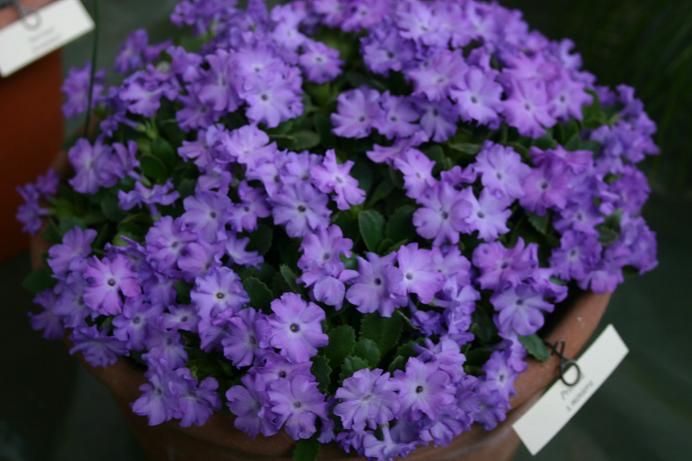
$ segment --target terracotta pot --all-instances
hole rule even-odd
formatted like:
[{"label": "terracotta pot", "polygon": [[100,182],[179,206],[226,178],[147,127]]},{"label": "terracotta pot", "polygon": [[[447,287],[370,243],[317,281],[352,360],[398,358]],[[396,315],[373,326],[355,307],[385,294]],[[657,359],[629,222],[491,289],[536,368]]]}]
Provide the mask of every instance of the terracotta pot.
[{"label": "terracotta pot", "polygon": [[[146,418],[135,415],[129,406],[139,395],[139,386],[145,382],[143,373],[125,360],[119,360],[115,365],[104,368],[94,368],[83,362],[84,366],[110,389],[132,427],[137,438],[153,461],[259,461],[263,460],[290,461],[293,441],[283,434],[272,437],[251,439],[233,427],[232,416],[216,414],[202,427],[180,428],[175,421],[151,428],[147,423]],[[511,401],[513,410],[508,414],[507,420],[492,431],[488,432],[477,426],[460,436],[450,446],[439,448],[426,447],[417,450],[406,460],[413,461],[501,461],[511,459],[520,442],[510,426],[557,377],[558,358],[552,356],[548,361],[541,363],[531,360],[526,372],[520,375],[515,384],[517,393]],[[578,355],[597,327],[610,299],[610,294],[583,293],[570,305],[562,307],[563,313],[550,330],[546,339],[550,342],[565,341],[565,356],[572,357]],[[336,445],[322,446],[319,459],[323,461],[357,460],[341,451]],[[41,265],[41,255],[46,249],[46,243],[36,237],[32,243],[32,262],[37,267]]]},{"label": "terracotta pot", "polygon": [[[6,78],[0,78],[0,146],[0,158],[6,167],[0,170],[0,236],[4,244],[0,247],[0,260],[16,255],[26,248],[29,242],[15,218],[16,211],[22,200],[16,190],[17,186],[34,180],[36,176],[45,172],[63,141],[63,118],[61,108],[62,95],[60,89],[62,81],[62,65],[60,52],[56,51],[44,57]],[[13,6],[0,9],[0,29],[18,19],[16,10]],[[23,0],[22,4],[33,9],[46,5],[50,0]]]}]

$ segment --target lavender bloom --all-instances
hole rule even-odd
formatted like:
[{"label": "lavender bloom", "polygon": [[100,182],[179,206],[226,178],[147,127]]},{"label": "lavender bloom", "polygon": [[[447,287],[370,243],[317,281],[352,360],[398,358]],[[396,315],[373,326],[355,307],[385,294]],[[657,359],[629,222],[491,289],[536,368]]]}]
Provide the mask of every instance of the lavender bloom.
[{"label": "lavender bloom", "polygon": [[164,49],[168,47],[169,43],[164,43],[154,46],[150,46],[148,42],[148,35],[146,30],[138,29],[130,34],[121,48],[116,58],[114,67],[117,72],[124,73],[141,67],[156,58]]},{"label": "lavender bloom", "polygon": [[75,191],[86,194],[92,194],[102,187],[110,187],[115,185],[118,179],[114,172],[117,171],[116,160],[110,147],[103,144],[98,140],[93,146],[85,139],[79,139],[75,144],[68,152],[68,156],[70,163],[75,171],[75,175],[69,182]]},{"label": "lavender bloom", "polygon": [[337,163],[335,151],[333,149],[326,152],[324,160],[322,164],[315,167],[311,170],[311,177],[318,189],[324,193],[335,193],[337,206],[341,210],[346,210],[355,205],[361,204],[365,198],[365,192],[358,187],[358,181],[348,174],[355,162],[348,161],[340,165]]},{"label": "lavender bloom", "polygon": [[238,276],[231,269],[222,266],[213,268],[205,275],[196,279],[195,284],[190,296],[202,320],[213,323],[230,318],[250,301]]},{"label": "lavender bloom", "polygon": [[346,297],[349,302],[355,305],[358,310],[363,313],[379,312],[383,317],[391,317],[396,308],[403,306],[407,303],[406,290],[403,280],[403,275],[400,269],[394,267],[395,253],[382,257],[369,252],[366,260],[358,256],[358,277],[353,280],[351,286],[346,293]]},{"label": "lavender bloom", "polygon": [[404,138],[411,136],[419,130],[416,121],[420,118],[420,114],[417,112],[410,99],[405,97],[393,96],[387,92],[380,97],[380,105],[382,110],[378,115],[374,122],[374,126],[378,131],[389,139]]},{"label": "lavender bloom", "polygon": [[477,281],[483,289],[501,290],[509,286],[514,287],[530,277],[538,265],[538,248],[536,244],[525,245],[524,240],[520,238],[512,249],[508,249],[498,242],[480,244],[473,252],[473,264],[481,271]]},{"label": "lavender bloom", "polygon": [[111,258],[98,259],[94,257],[88,261],[84,276],[88,284],[84,292],[84,301],[88,307],[98,312],[108,315],[119,314],[122,310],[124,298],[138,298],[141,294],[141,289],[137,275],[133,270],[131,264],[125,256],[118,254]]},{"label": "lavender bloom", "polygon": [[425,415],[433,420],[437,419],[444,407],[454,402],[454,388],[451,383],[450,376],[441,370],[433,363],[424,363],[413,357],[408,360],[405,372],[397,370],[394,375],[394,385],[398,392],[402,410],[411,411],[412,417],[416,420]]},{"label": "lavender bloom", "polygon": [[548,96],[543,79],[537,79],[525,80],[513,79],[509,98],[502,103],[503,110],[509,124],[517,128],[521,134],[535,138],[539,137],[544,133],[545,129],[555,124],[555,119],[550,113],[548,103]]},{"label": "lavender bloom", "polygon": [[[63,94],[65,98],[62,108],[63,114],[67,117],[73,117],[87,112],[91,71],[91,64],[87,62],[83,68],[71,68],[61,88]],[[103,93],[105,74],[105,70],[100,70],[95,73],[92,96],[92,104],[95,106],[99,104]]]},{"label": "lavender bloom", "polygon": [[293,362],[298,363],[307,361],[317,353],[317,348],[324,346],[328,343],[328,337],[323,332],[320,322],[325,319],[325,312],[315,304],[305,302],[299,295],[292,293],[286,293],[271,303],[272,314],[268,319],[269,331],[268,341],[271,346],[280,349],[281,353]]},{"label": "lavender bloom", "polygon": [[509,230],[506,223],[511,214],[511,210],[507,209],[512,201],[504,197],[498,197],[493,195],[486,189],[481,194],[480,199],[476,199],[471,188],[467,188],[461,191],[461,196],[465,202],[471,205],[470,211],[465,221],[469,229],[478,231],[479,237],[485,241],[490,241],[495,240],[498,236],[508,232]]},{"label": "lavender bloom", "polygon": [[473,165],[474,171],[480,175],[483,185],[489,190],[496,194],[502,195],[514,199],[519,199],[523,194],[523,181],[530,171],[529,167],[521,162],[521,157],[511,148],[487,142],[476,158],[475,164]]},{"label": "lavender bloom", "polygon": [[267,436],[275,435],[278,431],[278,428],[274,421],[273,415],[268,408],[269,405],[267,396],[268,382],[261,374],[247,374],[241,378],[242,385],[237,385],[230,388],[225,394],[228,401],[227,405],[229,409],[236,417],[234,421],[234,426],[253,438],[260,434]]},{"label": "lavender bloom", "polygon": [[451,98],[456,102],[459,115],[464,121],[475,121],[479,123],[495,126],[499,119],[498,113],[502,110],[501,96],[503,91],[501,86],[497,83],[493,77],[486,72],[476,67],[471,67],[464,73],[464,77],[456,83],[455,87],[450,92]]},{"label": "lavender bloom", "polygon": [[302,184],[282,188],[282,192],[271,199],[274,204],[273,215],[276,225],[284,225],[289,236],[294,237],[302,237],[322,226],[328,225],[330,212],[326,205],[326,196],[319,192],[313,187],[307,184]]},{"label": "lavender bloom", "polygon": [[374,430],[394,419],[398,412],[398,398],[389,374],[379,369],[371,370],[363,369],[356,372],[344,381],[342,386],[336,392],[335,396],[341,402],[334,407],[333,413],[340,417],[344,428],[362,432],[366,427]]},{"label": "lavender bloom", "polygon": [[404,183],[408,197],[418,198],[430,188],[435,187],[435,179],[433,178],[432,173],[435,163],[428,158],[425,154],[415,149],[408,149],[399,157],[394,159],[394,165],[404,176]]},{"label": "lavender bloom", "polygon": [[284,427],[289,436],[295,440],[310,438],[316,431],[316,418],[327,419],[327,408],[323,397],[318,390],[315,381],[304,375],[297,375],[289,380],[288,383],[278,382],[271,383],[267,394],[269,398],[272,412],[278,415],[278,424]]},{"label": "lavender bloom", "polygon": [[514,333],[520,335],[529,335],[534,333],[542,327],[544,322],[543,312],[552,312],[553,305],[544,300],[542,295],[536,292],[530,287],[526,285],[519,285],[518,287],[499,292],[492,296],[491,302],[497,311],[495,322],[502,334],[510,335]]},{"label": "lavender bloom", "polygon": [[259,343],[260,333],[258,327],[258,322],[259,316],[257,311],[251,308],[247,308],[240,311],[234,316],[229,319],[227,327],[228,334],[222,339],[222,343],[224,356],[230,360],[237,367],[251,366],[255,356],[259,348]]},{"label": "lavender bloom", "polygon": [[198,234],[208,242],[213,243],[222,238],[225,224],[228,222],[230,212],[232,205],[230,199],[225,195],[217,193],[206,192],[202,192],[194,196],[187,197],[184,201],[185,212],[181,217],[181,221],[187,230]]},{"label": "lavender bloom", "polygon": [[149,322],[156,322],[163,312],[161,306],[154,306],[146,305],[140,302],[132,302],[124,305],[122,313],[113,319],[113,336],[122,341],[131,350],[140,350],[144,348],[145,344],[145,340],[149,331]]},{"label": "lavender bloom", "polygon": [[181,368],[175,371],[178,379],[173,381],[170,385],[172,392],[176,397],[177,403],[177,412],[176,417],[180,418],[180,427],[188,427],[193,425],[200,426],[207,422],[210,416],[221,407],[221,403],[217,393],[218,383],[215,378],[209,377],[199,382],[193,377],[187,368]]},{"label": "lavender bloom", "polygon": [[86,258],[91,254],[91,245],[96,237],[96,231],[91,229],[83,230],[79,228],[74,228],[66,233],[63,237],[62,243],[51,247],[48,253],[49,257],[47,263],[55,275],[59,277],[64,277],[70,272],[80,272],[86,268]]},{"label": "lavender bloom", "polygon": [[438,245],[446,242],[456,244],[459,240],[459,232],[465,228],[465,220],[471,212],[471,204],[465,200],[461,194],[445,181],[428,190],[425,194],[418,198],[418,202],[424,206],[416,211],[413,217],[413,222],[419,235],[425,238],[433,240],[434,245]]},{"label": "lavender bloom", "polygon": [[149,425],[154,426],[161,424],[171,419],[176,406],[174,396],[172,396],[166,381],[166,377],[157,373],[147,372],[147,382],[140,387],[141,395],[131,406],[133,412],[138,415],[147,417]]},{"label": "lavender bloom", "polygon": [[127,350],[123,342],[107,335],[94,326],[89,327],[83,326],[73,330],[70,339],[73,345],[70,349],[70,354],[81,353],[86,361],[92,366],[97,367],[105,367],[113,364],[117,361],[118,356],[125,355]]},{"label": "lavender bloom", "polygon": [[241,204],[234,204],[229,221],[232,229],[237,232],[250,231],[257,229],[257,220],[261,218],[267,218],[270,214],[270,210],[267,205],[265,196],[261,191],[250,186],[246,182],[242,182],[238,188],[238,194],[241,200]]},{"label": "lavender bloom", "polygon": [[139,182],[135,183],[135,189],[129,192],[118,191],[118,198],[120,206],[123,210],[127,211],[142,205],[149,205],[153,215],[157,214],[155,205],[162,205],[167,206],[173,204],[179,197],[179,193],[174,190],[171,180],[162,185],[156,184],[149,188]]},{"label": "lavender bloom", "polygon": [[380,117],[380,111],[379,104],[380,96],[377,91],[366,88],[361,88],[342,93],[338,99],[338,103],[337,112],[331,115],[331,120],[334,127],[333,132],[338,136],[349,138],[363,138],[368,136],[377,121]]},{"label": "lavender bloom", "polygon": [[299,59],[299,62],[309,81],[320,84],[325,83],[335,78],[340,73],[342,64],[338,51],[319,42],[309,41],[304,44],[304,50]]},{"label": "lavender bloom", "polygon": [[434,269],[432,256],[432,252],[428,250],[419,249],[417,244],[413,243],[400,248],[397,253],[397,261],[399,269],[403,275],[402,281],[405,288],[408,293],[416,294],[422,303],[429,304],[433,299],[436,293],[443,287],[444,279],[441,274]]}]

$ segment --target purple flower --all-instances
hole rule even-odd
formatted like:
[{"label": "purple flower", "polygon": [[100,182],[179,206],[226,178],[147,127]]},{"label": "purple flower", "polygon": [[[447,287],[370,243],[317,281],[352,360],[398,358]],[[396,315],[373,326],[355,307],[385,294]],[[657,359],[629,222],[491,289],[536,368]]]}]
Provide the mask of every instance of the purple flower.
[{"label": "purple flower", "polygon": [[308,41],[303,45],[304,49],[299,59],[299,63],[303,70],[306,74],[309,81],[320,84],[328,82],[338,76],[341,70],[342,63],[338,51],[323,44],[324,43],[313,41]]},{"label": "purple flower", "polygon": [[373,253],[367,253],[367,259],[358,256],[358,269],[359,275],[353,281],[346,294],[346,298],[350,303],[354,304],[359,312],[366,313],[378,312],[385,317],[391,317],[395,309],[407,304],[406,289],[403,280],[403,275],[400,269],[394,267],[395,253],[381,257]]},{"label": "purple flower", "polygon": [[502,103],[504,113],[510,125],[517,128],[521,134],[535,138],[542,136],[546,128],[552,127],[556,121],[550,113],[548,96],[543,79],[511,79],[511,90],[508,99]]},{"label": "purple flower", "polygon": [[258,322],[259,316],[257,311],[251,308],[247,308],[240,311],[234,316],[229,319],[226,327],[227,333],[222,340],[223,352],[225,357],[229,359],[236,367],[242,367],[252,365],[255,355],[259,348],[259,343],[260,333],[258,327]]},{"label": "purple flower", "polygon": [[225,230],[225,225],[228,221],[232,205],[230,199],[225,195],[218,193],[206,192],[202,192],[193,196],[187,197],[184,201],[185,212],[181,217],[181,221],[186,229],[199,235],[208,242],[212,243],[223,239],[223,234]]},{"label": "purple flower", "polygon": [[222,320],[226,320],[231,317],[250,301],[238,275],[227,267],[213,267],[206,275],[199,277],[195,280],[195,286],[191,292],[190,296],[202,320],[213,324]]},{"label": "purple flower", "polygon": [[524,336],[533,334],[543,326],[544,322],[544,312],[552,312],[554,306],[543,299],[542,294],[536,292],[530,287],[526,285],[519,285],[519,286],[499,292],[492,296],[491,301],[497,312],[495,322],[501,333],[507,335],[516,334]]},{"label": "purple flower", "polygon": [[289,436],[295,440],[310,438],[316,431],[316,418],[327,419],[327,409],[324,397],[318,390],[316,382],[306,375],[296,375],[286,383],[282,382],[272,382],[267,393],[269,399],[272,412],[278,415],[278,424],[284,427]]},{"label": "purple flower", "polygon": [[118,191],[118,198],[120,206],[123,210],[127,211],[142,205],[149,205],[153,215],[159,214],[154,205],[162,205],[167,206],[173,204],[179,197],[179,193],[175,191],[171,180],[162,185],[155,184],[149,189],[140,182],[135,183],[135,187],[132,191],[126,192],[122,190]]},{"label": "purple flower", "polygon": [[176,416],[181,419],[180,424],[181,427],[188,427],[193,425],[200,426],[207,422],[210,416],[221,407],[221,403],[217,393],[218,383],[215,378],[211,377],[206,378],[200,382],[195,379],[187,368],[181,368],[175,371],[178,379],[173,381],[169,386],[176,397],[178,410]]},{"label": "purple flower", "polygon": [[113,336],[122,341],[131,350],[140,350],[144,348],[145,344],[145,340],[149,331],[149,324],[158,320],[162,313],[162,307],[147,305],[141,302],[131,302],[124,305],[122,313],[113,318]]},{"label": "purple flower", "polygon": [[238,162],[251,168],[266,160],[270,160],[276,151],[276,146],[271,144],[267,134],[253,125],[247,125],[231,132],[229,142],[229,152]]},{"label": "purple flower", "polygon": [[317,353],[317,348],[325,346],[329,340],[322,330],[321,323],[325,318],[325,313],[321,308],[313,303],[305,302],[299,295],[292,293],[285,293],[281,298],[274,300],[271,304],[272,315],[267,319],[270,330],[268,334],[268,341],[271,346],[280,349],[281,353],[294,363],[305,362]]},{"label": "purple flower", "polygon": [[271,199],[274,204],[273,214],[275,224],[284,225],[289,236],[294,237],[302,237],[322,226],[328,225],[330,212],[326,205],[327,197],[308,184],[299,184],[297,185],[284,187],[281,192]]},{"label": "purple flower", "polygon": [[258,189],[249,186],[247,182],[241,182],[238,188],[238,194],[241,200],[241,203],[233,205],[230,215],[229,223],[234,231],[238,232],[255,230],[257,227],[257,220],[261,218],[267,218],[270,214],[270,210],[267,205],[266,200],[266,196]]},{"label": "purple flower", "polygon": [[404,176],[404,183],[406,190],[408,196],[417,199],[429,189],[435,186],[435,180],[432,175],[432,173],[435,163],[424,154],[416,149],[407,149],[401,156],[394,159],[394,165]]},{"label": "purple flower", "polygon": [[121,48],[116,58],[114,67],[117,72],[124,73],[138,68],[148,63],[158,56],[164,49],[168,47],[169,43],[164,43],[149,47],[147,30],[139,29],[134,31],[130,34]]},{"label": "purple flower", "polygon": [[485,372],[484,381],[486,384],[486,388],[491,389],[499,393],[504,398],[508,399],[515,394],[514,385],[514,381],[518,374],[509,366],[505,351],[494,351],[491,355],[487,362],[483,365],[483,371]]},{"label": "purple flower", "polygon": [[473,166],[474,171],[480,175],[483,185],[492,192],[514,199],[520,198],[523,194],[523,184],[525,177],[529,174],[530,170],[528,166],[521,162],[521,157],[512,148],[486,142],[481,152],[477,155],[475,164]]},{"label": "purple flower", "polygon": [[152,266],[164,274],[176,274],[175,265],[185,250],[187,243],[192,241],[196,238],[193,233],[182,230],[182,225],[179,220],[175,220],[169,216],[164,216],[155,223],[149,230],[145,239],[145,244],[147,259]]},{"label": "purple flower", "polygon": [[447,100],[432,102],[416,100],[416,108],[421,115],[419,123],[428,140],[439,142],[447,141],[457,131],[457,126],[458,116],[452,104]]},{"label": "purple flower", "polygon": [[538,246],[534,243],[527,245],[520,237],[514,247],[510,249],[504,247],[500,242],[486,243],[479,245],[473,252],[473,263],[480,271],[478,282],[482,289],[501,290],[509,286],[514,287],[530,277],[538,265]]},{"label": "purple flower", "polygon": [[560,248],[555,249],[551,255],[550,264],[555,271],[556,275],[566,280],[572,279],[580,281],[585,279],[590,272],[595,269],[600,259],[602,249],[597,237],[595,236],[572,231],[567,231],[562,236],[560,240]]},{"label": "purple flower", "polygon": [[343,385],[337,390],[335,395],[339,402],[333,409],[334,414],[340,417],[344,428],[362,432],[366,427],[374,430],[394,419],[398,412],[398,398],[389,374],[379,369],[372,370],[366,369],[357,370],[351,377],[344,380]]},{"label": "purple flower", "polygon": [[378,115],[374,122],[375,128],[382,134],[389,139],[404,138],[411,136],[420,129],[417,123],[420,115],[412,104],[412,100],[406,97],[394,96],[387,92],[382,95],[380,99],[380,105],[382,110]]},{"label": "purple flower", "polygon": [[429,250],[418,249],[418,244],[414,243],[401,247],[397,253],[397,261],[399,269],[403,275],[402,282],[407,292],[416,294],[422,303],[429,304],[433,299],[435,295],[444,286],[444,280],[443,275],[436,271],[433,263],[432,252]]},{"label": "purple flower", "polygon": [[104,333],[95,326],[82,326],[73,330],[70,340],[73,345],[70,349],[70,354],[81,353],[86,361],[92,366],[97,367],[105,367],[113,364],[117,361],[118,356],[125,355],[127,350],[124,343]]},{"label": "purple flower", "polygon": [[273,422],[274,417],[270,410],[267,396],[268,382],[261,374],[247,374],[241,378],[241,385],[236,385],[230,388],[226,393],[227,405],[229,409],[236,417],[234,421],[234,426],[248,435],[253,438],[260,434],[267,436],[275,435],[278,431],[278,426]]},{"label": "purple flower", "polygon": [[[62,108],[63,114],[67,117],[73,117],[81,114],[87,111],[91,71],[91,64],[87,62],[83,68],[71,68],[61,88],[63,94],[65,98]],[[93,95],[92,105],[96,106],[102,98],[103,86],[105,75],[105,70],[100,70],[95,73],[92,96]]]},{"label": "purple flower", "polygon": [[87,286],[84,293],[84,301],[89,308],[106,315],[115,315],[121,312],[125,299],[141,297],[141,288],[137,275],[128,259],[122,255],[118,254],[110,258],[99,259],[95,257],[88,260],[84,276],[87,281]]},{"label": "purple flower", "polygon": [[79,139],[75,144],[68,152],[68,158],[75,172],[75,176],[69,180],[70,185],[78,192],[85,194],[92,194],[96,192],[102,187],[110,187],[116,185],[118,177],[113,172],[117,171],[116,162],[116,157],[114,157],[112,149],[108,146],[103,144],[98,140],[93,146],[85,139]]},{"label": "purple flower", "polygon": [[433,363],[424,363],[413,357],[408,360],[405,371],[397,370],[394,375],[394,385],[398,392],[401,409],[410,411],[414,420],[419,419],[421,415],[425,415],[433,420],[437,419],[444,407],[454,403],[454,388],[451,383],[450,376],[441,370]]},{"label": "purple flower", "polygon": [[503,90],[501,86],[497,83],[492,75],[476,67],[471,67],[463,74],[463,78],[456,82],[455,88],[450,91],[451,98],[456,102],[458,112],[461,118],[466,121],[475,121],[479,123],[494,126],[499,119],[498,114],[502,107],[501,98]]},{"label": "purple flower", "polygon": [[333,132],[338,136],[349,138],[364,138],[368,136],[380,116],[380,110],[379,105],[380,95],[377,91],[366,88],[361,88],[342,93],[338,98],[338,103],[337,112],[331,115],[331,121],[334,126]]},{"label": "purple flower", "polygon": [[465,228],[465,220],[471,211],[471,204],[465,200],[459,192],[445,182],[440,182],[416,200],[423,206],[414,213],[413,222],[419,235],[425,238],[433,240],[434,245],[438,245],[446,242],[456,244],[459,240],[459,232]]},{"label": "purple flower", "polygon": [[363,203],[365,196],[365,192],[358,187],[358,181],[348,174],[355,163],[350,160],[340,165],[337,162],[335,151],[331,149],[326,152],[323,163],[315,167],[311,171],[311,177],[318,189],[324,193],[335,193],[337,206],[341,210],[346,210],[355,205]]},{"label": "purple flower", "polygon": [[247,102],[249,106],[246,112],[248,119],[254,123],[264,123],[269,129],[278,126],[281,122],[300,115],[303,111],[303,105],[295,84],[288,79],[297,79],[299,88],[301,78],[297,75],[290,75],[285,78],[280,75],[268,74],[260,86],[247,94],[243,95],[243,99]]},{"label": "purple flower", "polygon": [[63,237],[62,243],[53,246],[49,249],[47,262],[54,274],[58,277],[63,277],[72,272],[82,272],[86,267],[86,258],[91,254],[91,245],[96,237],[96,231],[91,229],[83,230],[77,227],[66,233]]},{"label": "purple flower", "polygon": [[498,236],[508,232],[507,221],[512,213],[509,207],[511,200],[505,197],[497,197],[492,194],[486,189],[481,194],[480,199],[476,199],[471,188],[466,188],[461,193],[462,198],[472,206],[469,214],[465,221],[469,229],[478,231],[479,237],[485,241],[490,241],[495,240]]},{"label": "purple flower", "polygon": [[447,49],[442,49],[432,57],[425,60],[422,66],[409,71],[408,75],[414,83],[415,87],[414,94],[423,95],[430,101],[438,101],[447,97],[449,93],[450,88],[455,80],[466,71],[466,66],[463,57],[460,53],[451,51]]}]

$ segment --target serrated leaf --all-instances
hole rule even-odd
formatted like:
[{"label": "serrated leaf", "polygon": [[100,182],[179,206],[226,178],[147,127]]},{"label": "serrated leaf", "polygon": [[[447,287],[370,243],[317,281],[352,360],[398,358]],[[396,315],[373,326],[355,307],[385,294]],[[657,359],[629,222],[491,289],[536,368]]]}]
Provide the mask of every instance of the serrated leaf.
[{"label": "serrated leaf", "polygon": [[376,342],[368,338],[361,338],[356,344],[354,350],[354,354],[359,357],[365,360],[371,367],[375,367],[378,365],[381,358],[381,354]]},{"label": "serrated leaf", "polygon": [[394,242],[400,242],[414,238],[416,234],[415,228],[413,224],[413,215],[416,209],[413,205],[404,205],[396,210],[390,217],[385,227],[385,233],[386,237]]},{"label": "serrated leaf", "polygon": [[264,282],[255,277],[248,277],[243,280],[243,285],[250,299],[250,305],[255,308],[260,310],[267,311],[270,309],[270,305],[273,299],[273,295],[271,291]]},{"label": "serrated leaf", "polygon": [[329,387],[331,382],[331,377],[332,369],[329,364],[329,360],[324,356],[318,355],[312,358],[312,366],[311,370],[313,374],[316,378],[322,391],[326,392]]},{"label": "serrated leaf", "polygon": [[286,265],[280,265],[280,273],[283,279],[291,290],[294,292],[298,292],[300,291],[299,287],[297,283],[297,277],[295,273]]},{"label": "serrated leaf", "polygon": [[519,340],[526,349],[529,355],[538,360],[542,362],[547,361],[550,355],[550,352],[544,342],[540,337],[535,334],[531,335],[525,336],[519,336]]},{"label": "serrated leaf", "polygon": [[298,152],[311,149],[319,145],[320,143],[320,137],[319,133],[312,131],[306,130],[302,130],[293,133],[290,135],[292,139],[289,145],[290,149]]},{"label": "serrated leaf", "polygon": [[377,314],[368,314],[362,318],[361,324],[360,337],[373,340],[377,345],[382,355],[385,355],[396,346],[400,338],[403,326],[400,316],[393,316],[388,318],[382,317]]},{"label": "serrated leaf", "polygon": [[383,239],[385,222],[384,217],[378,212],[374,210],[364,210],[359,213],[358,221],[360,234],[368,250],[373,252],[377,251],[378,246]]},{"label": "serrated leaf", "polygon": [[52,276],[52,271],[48,268],[44,267],[33,271],[24,279],[22,286],[24,289],[34,294],[39,293],[52,288],[56,285],[57,281]]},{"label": "serrated leaf", "polygon": [[151,154],[144,154],[139,156],[140,168],[142,172],[146,177],[159,183],[164,183],[168,178],[168,169],[162,160]]},{"label": "serrated leaf", "polygon": [[247,249],[250,251],[255,251],[261,255],[265,255],[271,247],[273,240],[273,230],[270,226],[260,223],[255,231],[252,232],[249,236],[249,241]]},{"label": "serrated leaf", "polygon": [[410,357],[416,355],[415,347],[416,343],[415,341],[409,341],[399,346],[399,347],[394,355],[394,358],[390,364],[388,371],[392,372],[398,369],[404,369],[407,362]]},{"label": "serrated leaf", "polygon": [[343,325],[332,329],[328,332],[329,342],[327,346],[325,346],[324,351],[325,355],[329,358],[333,366],[337,366],[348,356],[352,354],[355,346],[355,331],[350,325]]},{"label": "serrated leaf", "polygon": [[547,234],[549,229],[550,223],[550,217],[547,213],[543,216],[537,214],[531,213],[527,213],[527,218],[532,227],[537,230],[540,234],[545,235]]},{"label": "serrated leaf", "polygon": [[293,461],[313,461],[317,460],[320,448],[320,444],[316,438],[311,438],[297,441],[294,447],[292,457]]},{"label": "serrated leaf", "polygon": [[368,363],[363,359],[359,357],[355,356],[347,356],[341,365],[341,371],[339,377],[341,381],[345,380],[358,370],[368,368]]}]

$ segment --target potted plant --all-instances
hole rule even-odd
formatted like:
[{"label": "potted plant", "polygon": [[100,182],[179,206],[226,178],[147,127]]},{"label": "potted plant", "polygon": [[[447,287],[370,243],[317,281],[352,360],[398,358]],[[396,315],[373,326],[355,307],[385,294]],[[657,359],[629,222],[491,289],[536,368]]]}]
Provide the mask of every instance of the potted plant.
[{"label": "potted plant", "polygon": [[612,292],[628,272],[644,273],[656,266],[655,237],[639,214],[650,189],[636,164],[658,151],[651,138],[656,128],[628,86],[609,91],[584,70],[568,39],[557,43],[528,28],[518,12],[478,1],[295,1],[271,8],[252,0],[243,9],[231,1],[181,1],[171,19],[185,31],[171,42],[151,45],[144,31],[136,31],[122,48],[114,69],[125,75],[121,83],[106,87],[103,74],[87,68],[73,71],[65,82],[67,113],[96,113],[99,129],[71,145],[63,165],[20,191],[27,201],[18,214],[29,232],[43,231],[33,241],[37,270],[27,280],[43,310],[31,315],[34,326],[50,338],[62,338],[115,393],[148,452],[156,459],[339,459],[359,456],[371,459],[507,459],[518,443],[505,422],[556,376],[546,343],[565,340],[569,356],[577,353],[594,330]]}]

